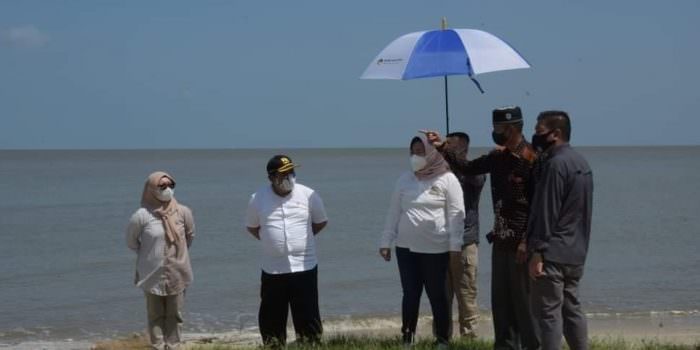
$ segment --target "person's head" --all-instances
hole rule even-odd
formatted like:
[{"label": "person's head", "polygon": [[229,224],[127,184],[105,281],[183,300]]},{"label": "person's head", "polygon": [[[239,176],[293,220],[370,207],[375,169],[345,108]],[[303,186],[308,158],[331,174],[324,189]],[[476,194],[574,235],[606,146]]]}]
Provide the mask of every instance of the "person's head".
[{"label": "person's head", "polygon": [[463,154],[465,157],[467,153],[470,141],[468,134],[461,132],[454,132],[446,135],[446,139],[448,147],[454,152],[458,154]]},{"label": "person's head", "polygon": [[535,133],[532,138],[532,144],[535,149],[540,152],[544,152],[552,146],[568,143],[571,135],[571,125],[569,116],[566,112],[557,110],[548,110],[540,113],[537,118],[537,123],[535,127]]},{"label": "person's head", "polygon": [[426,153],[425,145],[421,139],[422,138],[420,138],[416,136],[411,140],[410,147],[410,154],[422,157],[425,157]]},{"label": "person's head", "polygon": [[411,141],[409,149],[410,153],[410,159],[411,167],[414,172],[419,170],[423,168],[427,165],[426,154],[426,148],[424,143],[421,138],[415,136]]},{"label": "person's head", "polygon": [[298,166],[292,162],[291,158],[285,155],[274,155],[268,162],[266,166],[268,177],[274,191],[279,194],[284,195],[288,194],[293,190],[295,182],[295,173],[294,169]]},{"label": "person's head", "polygon": [[449,168],[446,162],[437,150],[430,144],[428,142],[424,135],[413,137],[409,146],[410,153],[410,166],[416,176],[420,179],[426,179],[446,172]]},{"label": "person's head", "polygon": [[509,107],[505,107],[494,109],[492,113],[493,130],[492,134],[493,142],[500,146],[504,146],[516,139],[522,134],[523,122],[522,113],[520,107],[516,106],[511,106]]},{"label": "person's head", "polygon": [[172,176],[162,171],[158,171],[149,175],[145,183],[141,203],[143,207],[154,208],[161,207],[171,202],[174,198],[174,190],[176,183]]}]

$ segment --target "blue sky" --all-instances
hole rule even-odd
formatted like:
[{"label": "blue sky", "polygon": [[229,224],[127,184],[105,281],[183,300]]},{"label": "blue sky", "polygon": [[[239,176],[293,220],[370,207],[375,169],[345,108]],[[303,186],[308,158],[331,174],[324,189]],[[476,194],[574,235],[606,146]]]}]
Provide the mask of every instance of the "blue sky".
[{"label": "blue sky", "polygon": [[698,145],[700,61],[700,2],[694,0],[660,1],[301,1],[56,1],[6,0],[0,2],[0,149],[225,148],[347,147],[404,147],[418,128],[444,129],[443,81],[437,78],[406,81],[360,80],[359,75],[384,46],[397,37],[408,32],[438,28],[441,16],[447,16],[449,27],[482,29],[507,40],[534,66],[530,69],[491,73],[478,76],[486,92],[482,96],[465,76],[450,77],[451,129],[468,131],[477,146],[490,146],[490,111],[495,107],[516,104],[524,109],[528,138],[538,111],[555,108],[571,112],[574,145]]}]

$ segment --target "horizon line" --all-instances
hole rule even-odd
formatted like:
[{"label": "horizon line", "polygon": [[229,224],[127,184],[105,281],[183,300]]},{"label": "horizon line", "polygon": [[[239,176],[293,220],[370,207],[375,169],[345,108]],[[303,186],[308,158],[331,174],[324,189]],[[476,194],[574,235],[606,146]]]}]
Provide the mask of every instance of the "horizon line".
[{"label": "horizon line", "polygon": [[[231,151],[280,150],[278,149],[298,150],[350,150],[355,149],[359,150],[378,149],[401,149],[405,147],[371,146],[363,146],[343,147],[339,146],[325,147],[298,147],[244,147],[240,148],[230,147],[200,147],[184,148],[180,147],[166,148],[161,147],[145,148],[0,148],[0,152],[9,151],[193,151],[220,151],[224,150]],[[577,148],[634,148],[651,147],[662,148],[685,147],[700,147],[700,144],[666,144],[652,145],[630,144],[628,145],[572,145]],[[493,148],[493,145],[487,146],[470,146],[470,148],[485,149]]]}]

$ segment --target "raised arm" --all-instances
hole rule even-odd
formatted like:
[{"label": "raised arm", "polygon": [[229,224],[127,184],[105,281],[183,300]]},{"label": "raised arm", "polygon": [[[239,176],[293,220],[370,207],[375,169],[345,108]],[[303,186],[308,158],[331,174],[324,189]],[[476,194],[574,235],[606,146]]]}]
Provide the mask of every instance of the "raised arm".
[{"label": "raised arm", "polygon": [[460,157],[459,158],[455,152],[442,148],[441,153],[452,169],[460,174],[470,176],[489,173],[493,170],[494,159],[495,151],[470,161],[464,158]]},{"label": "raised arm", "polygon": [[427,130],[419,130],[426,135],[427,140],[441,153],[450,166],[453,171],[458,172],[463,175],[477,175],[491,172],[493,165],[493,152],[471,161],[460,157],[449,148],[447,141],[443,141],[440,135],[437,131]]}]

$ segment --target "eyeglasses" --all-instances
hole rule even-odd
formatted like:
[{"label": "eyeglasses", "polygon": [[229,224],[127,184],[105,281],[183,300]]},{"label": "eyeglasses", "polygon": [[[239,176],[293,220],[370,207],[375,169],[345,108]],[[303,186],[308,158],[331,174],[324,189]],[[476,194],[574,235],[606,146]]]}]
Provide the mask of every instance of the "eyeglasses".
[{"label": "eyeglasses", "polygon": [[167,184],[158,185],[158,188],[161,190],[165,190],[167,188],[175,189],[175,183],[169,183]]}]

